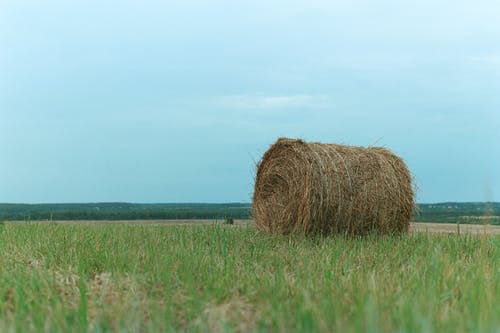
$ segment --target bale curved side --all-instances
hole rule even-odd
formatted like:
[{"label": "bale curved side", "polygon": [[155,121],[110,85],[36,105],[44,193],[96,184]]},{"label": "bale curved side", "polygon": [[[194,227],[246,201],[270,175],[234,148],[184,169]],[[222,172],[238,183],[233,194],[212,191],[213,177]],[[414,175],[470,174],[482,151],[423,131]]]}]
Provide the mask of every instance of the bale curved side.
[{"label": "bale curved side", "polygon": [[287,234],[291,233],[320,234],[341,233],[359,235],[374,232],[383,234],[407,232],[413,214],[414,198],[410,172],[401,158],[384,148],[373,147],[365,148],[332,144],[310,143],[299,140],[280,138],[264,155],[258,166],[253,199],[253,216],[258,228],[273,234]]}]

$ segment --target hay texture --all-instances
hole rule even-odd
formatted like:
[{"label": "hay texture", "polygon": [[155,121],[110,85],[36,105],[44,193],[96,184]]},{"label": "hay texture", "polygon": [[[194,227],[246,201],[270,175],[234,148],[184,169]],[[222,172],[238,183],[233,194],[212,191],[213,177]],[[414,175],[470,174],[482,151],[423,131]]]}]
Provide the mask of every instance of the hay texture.
[{"label": "hay texture", "polygon": [[285,138],[279,138],[264,155],[258,165],[253,198],[253,217],[259,229],[272,234],[288,234],[292,233],[315,234],[329,234],[336,233],[354,235],[361,235],[373,232],[381,234],[402,233],[407,231],[414,212],[414,197],[411,175],[403,160],[385,148],[375,147],[366,148],[332,144],[325,144]]}]

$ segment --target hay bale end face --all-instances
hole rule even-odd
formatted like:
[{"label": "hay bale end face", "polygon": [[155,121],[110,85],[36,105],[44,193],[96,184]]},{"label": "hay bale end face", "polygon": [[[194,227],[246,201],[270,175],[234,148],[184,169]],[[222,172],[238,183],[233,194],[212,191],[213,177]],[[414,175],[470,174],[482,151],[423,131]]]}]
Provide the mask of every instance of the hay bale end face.
[{"label": "hay bale end face", "polygon": [[385,234],[407,232],[414,209],[414,197],[411,174],[402,159],[385,148],[375,147],[357,147],[333,144],[309,143],[300,140],[280,138],[264,155],[258,165],[253,198],[253,217],[259,229],[272,234],[288,234],[292,233],[315,234],[340,234],[361,235],[371,233]]}]

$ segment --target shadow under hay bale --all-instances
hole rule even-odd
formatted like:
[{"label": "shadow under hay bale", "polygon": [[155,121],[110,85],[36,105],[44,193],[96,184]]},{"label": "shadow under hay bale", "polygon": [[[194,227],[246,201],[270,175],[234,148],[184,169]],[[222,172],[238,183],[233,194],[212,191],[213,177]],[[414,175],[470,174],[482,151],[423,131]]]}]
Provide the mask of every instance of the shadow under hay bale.
[{"label": "shadow under hay bale", "polygon": [[364,235],[372,232],[383,234],[407,232],[414,209],[414,195],[411,182],[411,175],[403,160],[385,148],[375,147],[356,147],[333,144],[309,143],[299,140],[280,138],[264,155],[258,165],[253,198],[253,217],[259,229],[272,234],[288,234],[292,233],[315,234],[335,234]]}]

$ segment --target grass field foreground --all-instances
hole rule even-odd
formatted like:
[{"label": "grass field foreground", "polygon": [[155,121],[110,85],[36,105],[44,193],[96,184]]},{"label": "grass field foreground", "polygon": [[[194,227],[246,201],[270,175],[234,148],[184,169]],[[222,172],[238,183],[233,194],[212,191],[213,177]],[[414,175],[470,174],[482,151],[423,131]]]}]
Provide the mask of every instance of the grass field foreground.
[{"label": "grass field foreground", "polygon": [[360,331],[381,332],[500,332],[500,237],[483,235],[437,235],[421,233],[398,237],[377,237],[351,238],[338,236],[329,238],[273,237],[259,233],[251,226],[197,226],[48,224],[6,223],[0,226],[0,331],[95,332],[117,331],[130,332],[148,331],[223,332],[271,331],[276,332],[356,332]]}]

